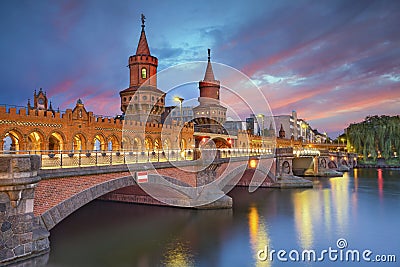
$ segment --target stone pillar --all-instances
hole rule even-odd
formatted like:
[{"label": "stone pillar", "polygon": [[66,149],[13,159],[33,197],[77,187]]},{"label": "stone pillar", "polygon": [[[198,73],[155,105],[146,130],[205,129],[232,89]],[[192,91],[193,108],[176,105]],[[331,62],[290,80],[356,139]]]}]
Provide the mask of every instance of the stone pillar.
[{"label": "stone pillar", "polygon": [[314,174],[315,175],[317,176],[319,173],[319,160],[318,156],[314,156],[313,160]]},{"label": "stone pillar", "polygon": [[49,232],[38,225],[39,220],[35,218],[33,213],[34,197],[34,190],[40,178],[37,174],[40,167],[40,157],[37,155],[0,155],[0,265],[11,263],[41,254],[45,252],[49,249],[49,244],[48,240]]}]

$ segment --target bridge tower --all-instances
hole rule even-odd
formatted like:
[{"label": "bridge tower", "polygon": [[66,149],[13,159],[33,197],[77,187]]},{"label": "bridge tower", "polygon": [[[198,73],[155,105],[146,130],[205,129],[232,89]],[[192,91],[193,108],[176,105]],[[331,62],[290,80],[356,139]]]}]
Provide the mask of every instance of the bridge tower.
[{"label": "bridge tower", "polygon": [[220,81],[215,79],[215,78],[211,62],[210,49],[208,49],[208,61],[203,81],[199,81],[200,98],[199,96],[198,100],[200,104],[193,109],[195,121],[197,127],[196,131],[205,132],[219,133],[223,133],[223,129],[222,125],[226,120],[226,110],[228,109],[220,104]]},{"label": "bridge tower", "polygon": [[126,115],[128,107],[130,109],[128,112],[130,119],[145,122],[161,123],[161,115],[164,111],[165,97],[165,93],[157,88],[157,76],[158,58],[151,55],[145,32],[145,17],[142,13],[142,29],[135,55],[130,56],[128,62],[128,66],[130,70],[130,82],[128,88],[120,92],[121,104],[121,111]]}]

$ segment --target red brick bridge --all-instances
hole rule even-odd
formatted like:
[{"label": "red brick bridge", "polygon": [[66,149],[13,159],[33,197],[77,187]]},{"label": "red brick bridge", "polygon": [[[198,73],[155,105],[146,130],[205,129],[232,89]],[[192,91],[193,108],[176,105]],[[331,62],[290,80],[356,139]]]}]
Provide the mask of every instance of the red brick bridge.
[{"label": "red brick bridge", "polygon": [[[169,205],[183,207],[208,208],[232,208],[232,199],[225,194],[234,186],[273,187],[310,187],[313,183],[292,175],[292,171],[287,169],[287,161],[292,167],[293,150],[281,150],[278,156],[268,155],[260,155],[247,157],[225,158],[215,158],[207,162],[206,157],[196,160],[177,162],[150,162],[125,165],[99,166],[72,168],[48,169],[40,169],[40,157],[35,155],[0,155],[0,217],[2,236],[0,247],[0,263],[13,262],[20,259],[30,258],[48,251],[50,247],[48,237],[52,228],[76,210],[95,199],[158,205]],[[138,184],[137,179],[137,172],[147,172],[147,182]]]}]

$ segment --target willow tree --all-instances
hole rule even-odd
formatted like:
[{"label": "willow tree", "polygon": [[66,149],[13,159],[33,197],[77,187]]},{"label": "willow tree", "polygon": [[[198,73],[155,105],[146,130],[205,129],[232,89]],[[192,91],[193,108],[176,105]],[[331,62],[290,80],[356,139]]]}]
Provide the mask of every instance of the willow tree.
[{"label": "willow tree", "polygon": [[382,116],[369,116],[365,118],[365,120],[359,123],[352,123],[346,130],[347,140],[348,147],[353,147],[356,152],[363,155],[364,159],[371,157],[375,159],[380,156],[387,159],[393,156],[394,152],[399,153],[400,151],[400,116],[388,116],[384,115]]}]

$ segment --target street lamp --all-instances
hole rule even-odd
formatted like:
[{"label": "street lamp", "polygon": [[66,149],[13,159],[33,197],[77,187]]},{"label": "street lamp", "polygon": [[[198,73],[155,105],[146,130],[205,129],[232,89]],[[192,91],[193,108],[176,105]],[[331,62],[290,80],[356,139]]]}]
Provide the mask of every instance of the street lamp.
[{"label": "street lamp", "polygon": [[[179,102],[180,106],[180,117],[181,117],[180,119],[183,125],[182,105],[182,104],[184,100],[183,98],[179,97],[174,97],[174,100],[178,102]],[[180,137],[179,142],[179,147],[181,151],[182,149],[182,132],[180,128],[179,133]]]},{"label": "street lamp", "polygon": [[261,136],[262,140],[261,139],[262,143],[262,150],[264,147],[264,141],[263,143],[264,139],[264,119],[265,115],[263,114],[258,114],[257,117],[260,118],[261,118],[262,122],[261,132]]},{"label": "street lamp", "polygon": [[184,100],[183,98],[179,97],[174,97],[174,101],[179,102],[180,106],[180,118],[181,116],[180,120],[183,122],[182,108],[182,104]]},{"label": "street lamp", "polygon": [[263,114],[258,114],[257,117],[260,118],[261,118],[262,124],[261,132],[262,134],[260,135],[264,136],[264,121],[265,115]]},{"label": "street lamp", "polygon": [[302,133],[302,137],[304,133],[304,139],[307,143],[307,131],[306,133],[307,124],[304,122],[301,123]]}]

